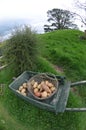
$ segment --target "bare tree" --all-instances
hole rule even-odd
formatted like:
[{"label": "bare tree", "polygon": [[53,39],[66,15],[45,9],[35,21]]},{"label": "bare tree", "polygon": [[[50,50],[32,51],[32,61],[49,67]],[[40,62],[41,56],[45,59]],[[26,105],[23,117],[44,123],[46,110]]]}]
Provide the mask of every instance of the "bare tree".
[{"label": "bare tree", "polygon": [[[78,8],[80,12],[82,12],[83,11],[83,13],[75,13],[79,18],[80,20],[85,26],[86,27],[86,0],[84,2],[81,2],[78,0],[75,1],[75,6],[76,6],[76,8]],[[83,14],[84,13],[84,14]]]}]

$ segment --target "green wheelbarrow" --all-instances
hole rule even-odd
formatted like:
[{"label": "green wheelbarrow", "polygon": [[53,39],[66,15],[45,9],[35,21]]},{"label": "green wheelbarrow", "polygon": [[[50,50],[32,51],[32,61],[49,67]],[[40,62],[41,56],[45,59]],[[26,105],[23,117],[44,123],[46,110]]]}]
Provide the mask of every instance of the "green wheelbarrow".
[{"label": "green wheelbarrow", "polygon": [[[28,96],[25,96],[17,92],[17,91],[19,87],[20,86],[25,82],[35,75],[39,73],[38,72],[26,71],[22,73],[19,77],[15,78],[15,79],[9,86],[9,87],[12,91],[14,93],[22,99],[42,109],[44,109],[50,111],[57,113],[55,114],[60,113],[66,111],[73,111],[77,112],[79,111],[83,112],[86,111],[86,108],[68,108],[66,107],[67,105],[68,98],[70,90],[70,88],[75,86],[82,85],[86,84],[86,81],[81,81],[73,83],[69,82],[71,81],[65,80],[67,79],[63,76],[61,76],[55,75],[59,82],[58,90],[54,95],[53,97],[47,100],[39,100],[35,99],[29,92]],[[53,75],[51,74],[47,75],[53,78]]]}]

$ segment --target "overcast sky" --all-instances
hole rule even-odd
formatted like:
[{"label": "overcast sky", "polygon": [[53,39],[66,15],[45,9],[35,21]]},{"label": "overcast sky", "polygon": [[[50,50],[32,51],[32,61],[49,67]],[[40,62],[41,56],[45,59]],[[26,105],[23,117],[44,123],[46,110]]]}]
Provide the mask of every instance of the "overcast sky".
[{"label": "overcast sky", "polygon": [[[47,12],[49,9],[58,8],[69,10],[72,10],[73,12],[73,5],[75,0],[0,0],[0,22],[1,22],[8,19],[27,19],[28,24],[30,24],[30,25],[35,27],[36,29],[41,28],[42,28],[42,27],[45,23],[47,19]],[[82,1],[84,0],[80,0]]]}]

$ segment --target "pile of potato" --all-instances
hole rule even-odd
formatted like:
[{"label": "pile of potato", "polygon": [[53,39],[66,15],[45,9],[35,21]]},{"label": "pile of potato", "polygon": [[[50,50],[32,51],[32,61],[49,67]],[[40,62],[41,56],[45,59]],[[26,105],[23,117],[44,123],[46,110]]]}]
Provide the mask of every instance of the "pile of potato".
[{"label": "pile of potato", "polygon": [[27,96],[27,83],[23,83],[19,88],[17,91],[16,89],[16,91],[24,96]]},{"label": "pile of potato", "polygon": [[39,83],[33,80],[32,80],[30,84],[31,84],[31,89],[34,95],[38,97],[39,98],[46,98],[50,96],[52,93],[53,95],[53,93],[56,89],[56,87],[50,82],[48,80],[42,81]]},{"label": "pile of potato", "polygon": [[24,96],[27,96],[27,94],[29,90],[30,89],[35,96],[41,99],[43,98],[43,99],[48,97],[56,91],[56,86],[55,88],[54,84],[47,80],[43,81],[42,81],[39,83],[34,80],[30,81],[32,82],[23,83],[20,87],[19,85],[18,91],[17,89],[16,91]]}]

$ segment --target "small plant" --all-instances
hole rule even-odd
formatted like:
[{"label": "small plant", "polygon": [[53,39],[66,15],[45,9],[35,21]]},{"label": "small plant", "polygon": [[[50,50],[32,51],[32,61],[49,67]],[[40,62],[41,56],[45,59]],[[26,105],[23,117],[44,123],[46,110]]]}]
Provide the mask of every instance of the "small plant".
[{"label": "small plant", "polygon": [[26,26],[25,25],[23,29],[19,28],[16,29],[14,33],[13,33],[11,38],[7,41],[7,45],[6,43],[4,54],[5,54],[5,59],[9,64],[12,63],[14,67],[14,69],[17,75],[18,74],[19,74],[26,70],[32,70],[34,67],[35,63],[34,63],[36,59],[37,53],[36,45],[37,41],[36,33],[35,32],[31,30],[32,29]]}]

